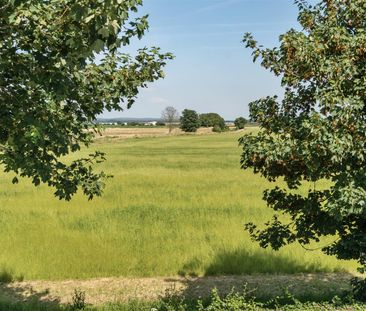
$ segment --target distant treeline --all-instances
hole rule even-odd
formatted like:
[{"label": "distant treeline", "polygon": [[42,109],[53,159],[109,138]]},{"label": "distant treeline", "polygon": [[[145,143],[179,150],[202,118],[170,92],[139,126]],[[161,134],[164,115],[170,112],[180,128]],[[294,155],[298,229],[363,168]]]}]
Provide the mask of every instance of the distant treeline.
[{"label": "distant treeline", "polygon": [[248,127],[257,126],[258,124],[240,116],[234,120],[226,120],[217,113],[212,112],[199,114],[194,110],[184,109],[181,115],[174,107],[169,106],[164,109],[161,118],[121,118],[99,119],[94,122],[101,125],[123,127],[123,126],[130,127],[161,127],[168,126],[170,130],[174,127],[178,127],[187,132],[195,132],[200,127],[212,127],[214,132],[221,132],[229,130],[230,127],[235,126],[236,129],[244,129],[244,127]]}]

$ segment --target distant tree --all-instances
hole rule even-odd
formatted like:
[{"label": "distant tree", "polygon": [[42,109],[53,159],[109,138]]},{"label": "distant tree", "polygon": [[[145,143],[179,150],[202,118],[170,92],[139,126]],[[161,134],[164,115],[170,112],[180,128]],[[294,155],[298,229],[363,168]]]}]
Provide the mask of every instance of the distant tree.
[{"label": "distant tree", "polygon": [[156,126],[165,126],[167,125],[163,122],[159,121],[156,123]]},{"label": "distant tree", "polygon": [[178,121],[179,123],[179,114],[177,110],[173,107],[171,106],[169,106],[165,108],[162,113],[162,119],[167,125],[169,129],[169,134],[173,130],[174,126]]},{"label": "distant tree", "polygon": [[218,127],[222,130],[226,129],[225,128],[225,121],[219,114],[215,113],[207,113],[199,115],[201,126],[206,127]]},{"label": "distant tree", "polygon": [[183,131],[188,132],[196,132],[200,125],[199,117],[196,111],[187,109],[185,109],[184,111],[183,109],[182,115],[180,118],[180,127]]},{"label": "distant tree", "polygon": [[242,117],[239,117],[235,119],[234,124],[237,129],[244,129],[246,124],[247,124],[247,120],[246,119]]},{"label": "distant tree", "polygon": [[[142,37],[148,28],[147,16],[136,17],[137,8],[142,4],[142,0],[120,0],[106,1],[84,0],[12,1],[2,0],[0,6],[0,165],[6,172],[13,172],[18,175],[30,178],[35,186],[43,183],[55,188],[55,195],[61,199],[69,200],[80,188],[89,199],[102,194],[106,174],[93,171],[91,163],[103,160],[103,153],[97,152],[85,158],[64,162],[65,155],[78,151],[84,145],[88,146],[92,142],[94,130],[99,131],[93,121],[105,110],[122,110],[125,105],[128,109],[134,102],[140,88],[146,87],[146,83],[151,82],[163,77],[163,68],[167,60],[173,57],[169,54],[161,54],[158,48],[145,48],[137,51],[136,56],[132,57],[121,50],[133,39]],[[16,176],[12,182],[18,182]]]}]

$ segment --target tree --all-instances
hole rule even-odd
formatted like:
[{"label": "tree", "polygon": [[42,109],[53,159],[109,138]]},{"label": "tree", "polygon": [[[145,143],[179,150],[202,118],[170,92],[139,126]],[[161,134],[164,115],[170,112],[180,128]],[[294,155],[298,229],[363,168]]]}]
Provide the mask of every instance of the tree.
[{"label": "tree", "polygon": [[171,106],[169,106],[165,108],[162,113],[162,118],[167,125],[169,129],[169,133],[171,133],[172,129],[174,128],[174,124],[178,122],[179,122],[179,114],[177,110],[173,107]]},{"label": "tree", "polygon": [[237,129],[244,129],[246,124],[247,124],[247,120],[246,119],[242,117],[239,117],[235,119],[234,124]]},{"label": "tree", "polygon": [[[366,262],[366,86],[366,37],[365,26],[366,7],[364,0],[323,0],[313,7],[304,1],[296,1],[299,8],[299,21],[303,29],[302,31],[291,30],[280,37],[280,48],[262,49],[249,33],[245,37],[246,46],[253,50],[254,61],[259,57],[263,66],[282,78],[282,84],[285,88],[284,100],[280,103],[276,97],[268,97],[250,103],[250,113],[253,120],[259,123],[261,130],[257,135],[245,135],[240,141],[243,148],[241,163],[243,169],[251,168],[271,181],[285,180],[287,188],[276,187],[265,191],[264,196],[268,206],[272,208],[278,213],[290,216],[282,219],[278,214],[262,229],[258,229],[255,224],[247,224],[247,228],[253,239],[259,242],[262,247],[270,246],[276,250],[285,245],[298,241],[302,246],[314,241],[319,242],[322,236],[334,236],[333,244],[321,245],[323,251],[340,259],[357,260],[364,269]],[[306,193],[296,191],[301,185],[309,189]]]},{"label": "tree", "polygon": [[225,128],[225,121],[219,114],[215,113],[207,113],[199,115],[201,126],[206,127],[215,127],[220,128],[222,130],[226,129]]},{"label": "tree", "polygon": [[184,111],[183,109],[182,115],[180,118],[180,128],[185,132],[196,132],[197,130],[200,126],[199,117],[196,111],[187,109],[185,109]]},{"label": "tree", "polygon": [[127,125],[127,126],[132,127],[140,126],[141,124],[141,123],[134,121],[130,121],[132,122],[128,122]]},{"label": "tree", "polygon": [[[55,195],[62,199],[69,200],[80,188],[90,199],[101,194],[106,174],[93,172],[92,163],[104,160],[104,153],[97,152],[85,158],[66,163],[60,158],[78,150],[84,145],[89,146],[97,129],[94,119],[105,110],[121,110],[131,107],[140,88],[145,87],[147,82],[152,82],[163,77],[162,67],[172,58],[171,54],[161,54],[158,48],[140,49],[134,57],[121,53],[120,48],[128,45],[133,38],[141,38],[148,28],[147,16],[130,18],[130,12],[136,13],[143,0],[122,1],[118,0],[101,1],[81,0],[18,1],[2,1],[0,8],[0,163],[7,171],[31,178],[34,185],[45,183],[55,188]],[[12,182],[17,182],[16,176]]]}]

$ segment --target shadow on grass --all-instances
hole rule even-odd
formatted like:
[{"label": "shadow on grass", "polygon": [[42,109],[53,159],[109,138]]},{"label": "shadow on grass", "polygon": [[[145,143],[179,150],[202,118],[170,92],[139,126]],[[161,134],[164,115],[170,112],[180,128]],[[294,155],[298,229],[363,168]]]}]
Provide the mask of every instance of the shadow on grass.
[{"label": "shadow on grass", "polygon": [[212,288],[217,288],[222,295],[229,293],[233,288],[240,293],[245,285],[250,294],[261,300],[268,300],[280,295],[287,291],[291,293],[298,299],[302,301],[311,301],[318,302],[331,300],[334,296],[344,296],[350,289],[350,279],[355,276],[346,272],[328,273],[327,269],[320,265],[303,263],[275,254],[263,251],[259,251],[252,253],[241,249],[229,252],[219,252],[212,261],[209,266],[204,267],[204,277],[197,277],[195,273],[201,265],[200,261],[195,259],[185,264],[179,272],[183,276],[189,276],[186,280],[186,289],[183,294],[186,297],[208,297]]},{"label": "shadow on grass", "polygon": [[250,252],[244,249],[239,249],[231,251],[219,251],[214,257],[209,265],[205,265],[199,258],[194,258],[184,264],[178,272],[178,275],[183,276],[198,276],[197,271],[204,272],[204,276],[225,275],[248,275],[261,273],[276,274],[316,273],[339,272],[344,272],[345,270],[340,268],[332,271],[328,268],[320,263],[315,263],[301,262],[301,259],[292,260],[291,258],[285,257],[278,253],[268,252],[264,250],[259,250],[254,252]]},{"label": "shadow on grass", "polygon": [[205,275],[235,275],[261,273],[272,273],[284,274],[329,272],[330,270],[316,263],[310,263],[301,262],[301,259],[292,260],[291,258],[285,257],[278,253],[268,252],[265,250],[259,250],[254,252],[250,252],[244,249],[239,249],[232,251],[221,251],[216,254],[215,257],[209,266],[205,268]]},{"label": "shadow on grass", "polygon": [[[15,277],[8,269],[2,269],[0,272],[0,310],[5,311],[62,311],[67,309],[61,305],[59,300],[55,298],[50,300],[49,296],[49,291],[37,292],[30,286],[24,283],[20,282],[22,280],[18,277]],[[14,283],[14,281],[19,281]]]}]

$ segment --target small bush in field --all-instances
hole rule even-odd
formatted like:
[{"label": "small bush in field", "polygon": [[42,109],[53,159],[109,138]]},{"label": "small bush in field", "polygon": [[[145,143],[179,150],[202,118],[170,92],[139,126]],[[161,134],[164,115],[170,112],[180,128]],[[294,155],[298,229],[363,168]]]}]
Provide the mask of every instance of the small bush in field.
[{"label": "small bush in field", "polygon": [[86,306],[85,297],[85,292],[78,289],[74,289],[74,294],[72,298],[71,310],[75,311],[78,310],[84,310]]}]

